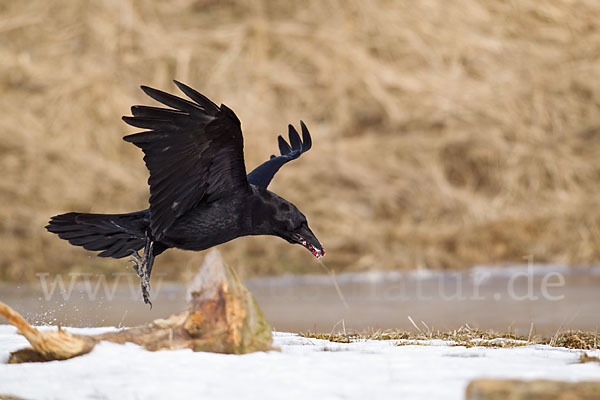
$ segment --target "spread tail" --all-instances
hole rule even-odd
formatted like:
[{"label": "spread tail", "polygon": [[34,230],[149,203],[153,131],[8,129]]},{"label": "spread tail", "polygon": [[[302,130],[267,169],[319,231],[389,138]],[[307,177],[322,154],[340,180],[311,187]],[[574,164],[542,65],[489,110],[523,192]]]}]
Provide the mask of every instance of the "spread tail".
[{"label": "spread tail", "polygon": [[85,250],[102,251],[97,256],[102,257],[122,258],[131,255],[133,251],[138,251],[146,245],[146,233],[149,223],[149,217],[148,210],[125,214],[92,214],[72,212],[54,216],[46,227],[48,231],[56,234],[61,238],[76,246],[82,246]]}]

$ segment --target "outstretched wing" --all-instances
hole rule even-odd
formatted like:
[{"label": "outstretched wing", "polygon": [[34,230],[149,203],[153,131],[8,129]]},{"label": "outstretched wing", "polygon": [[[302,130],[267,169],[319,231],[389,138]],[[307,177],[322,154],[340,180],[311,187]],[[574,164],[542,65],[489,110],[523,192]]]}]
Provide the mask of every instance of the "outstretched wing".
[{"label": "outstretched wing", "polygon": [[179,89],[193,101],[189,101],[153,88],[141,86],[146,95],[171,108],[162,108],[136,105],[131,108],[133,117],[122,117],[127,124],[149,130],[126,136],[123,139],[134,144],[142,149],[145,155],[144,160],[150,173],[148,181],[150,188],[150,228],[155,239],[159,240],[178,217],[182,216],[201,202],[211,202],[241,190],[248,190],[243,154],[243,139],[239,121],[234,112],[223,104],[219,107],[207,98],[184,84],[174,81]]},{"label": "outstretched wing", "polygon": [[270,159],[257,167],[247,177],[249,183],[266,189],[277,171],[286,163],[298,158],[310,149],[312,145],[311,137],[309,132],[304,123],[300,120],[302,135],[302,140],[294,127],[289,124],[289,145],[281,135],[278,138],[278,143],[281,155],[279,156],[272,155]]}]

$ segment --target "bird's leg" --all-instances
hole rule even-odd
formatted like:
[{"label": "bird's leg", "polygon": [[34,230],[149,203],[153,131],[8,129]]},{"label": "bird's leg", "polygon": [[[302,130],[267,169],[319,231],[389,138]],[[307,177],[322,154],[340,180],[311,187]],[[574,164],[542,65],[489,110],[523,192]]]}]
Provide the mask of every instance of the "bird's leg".
[{"label": "bird's leg", "polygon": [[138,273],[141,279],[141,287],[143,299],[145,304],[149,304],[150,308],[152,308],[152,304],[149,298],[150,284],[150,276],[153,262],[154,258],[152,250],[154,242],[150,242],[148,246],[145,248],[144,255],[144,263],[142,264],[142,268],[141,273]]},{"label": "bird's leg", "polygon": [[137,275],[141,278],[143,277],[143,266],[146,262],[148,256],[150,241],[149,237],[147,235],[146,240],[146,244],[145,244],[143,256],[140,256],[138,251],[131,249],[131,255],[132,259],[128,261],[134,264],[133,268]]},{"label": "bird's leg", "polygon": [[154,255],[152,250],[154,244],[147,233],[143,256],[140,257],[139,253],[133,250],[131,255],[132,259],[131,262],[135,264],[134,269],[136,273],[141,280],[141,288],[143,299],[145,304],[149,304],[152,309],[152,304],[149,299],[150,281],[150,275],[154,259]]}]

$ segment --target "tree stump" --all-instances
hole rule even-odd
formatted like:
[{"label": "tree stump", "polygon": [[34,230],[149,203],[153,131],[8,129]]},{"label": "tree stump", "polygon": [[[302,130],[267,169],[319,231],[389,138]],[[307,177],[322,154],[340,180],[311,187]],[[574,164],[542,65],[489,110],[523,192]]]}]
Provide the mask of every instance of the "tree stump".
[{"label": "tree stump", "polygon": [[252,295],[240,280],[235,271],[225,264],[217,250],[212,250],[206,256],[201,267],[188,286],[188,309],[165,319],[158,319],[146,325],[98,335],[73,335],[60,328],[56,331],[40,331],[32,327],[17,313],[9,307],[0,302],[0,314],[19,329],[19,333],[26,337],[32,347],[11,353],[8,363],[39,361],[62,360],[89,353],[99,341],[108,341],[118,343],[132,342],[152,351],[190,348],[195,351],[239,354],[261,351],[273,350],[271,329]]}]

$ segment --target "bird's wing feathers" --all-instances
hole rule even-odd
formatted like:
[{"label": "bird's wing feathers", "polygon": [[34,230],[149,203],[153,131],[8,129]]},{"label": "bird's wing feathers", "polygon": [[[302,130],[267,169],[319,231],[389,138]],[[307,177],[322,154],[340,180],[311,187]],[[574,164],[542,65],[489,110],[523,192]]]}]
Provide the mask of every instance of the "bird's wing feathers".
[{"label": "bird's wing feathers", "polygon": [[131,110],[134,117],[123,117],[124,121],[130,125],[148,130],[143,132],[125,136],[124,140],[132,143],[141,148],[145,154],[144,160],[150,173],[148,182],[150,186],[150,226],[155,239],[159,240],[176,219],[184,214],[201,202],[210,202],[240,190],[248,190],[243,154],[243,140],[239,120],[231,110],[222,104],[220,108],[207,98],[184,84],[175,82],[181,91],[185,93],[193,102],[158,90],[143,86],[142,90],[149,96],[171,109],[145,106],[133,106]]},{"label": "bird's wing feathers", "polygon": [[301,121],[302,140],[294,127],[289,124],[289,143],[281,136],[278,137],[278,144],[281,155],[279,156],[272,155],[270,159],[253,170],[248,176],[248,182],[263,188],[267,188],[275,174],[283,165],[292,160],[296,159],[311,148],[312,142],[310,134],[304,123]]}]

